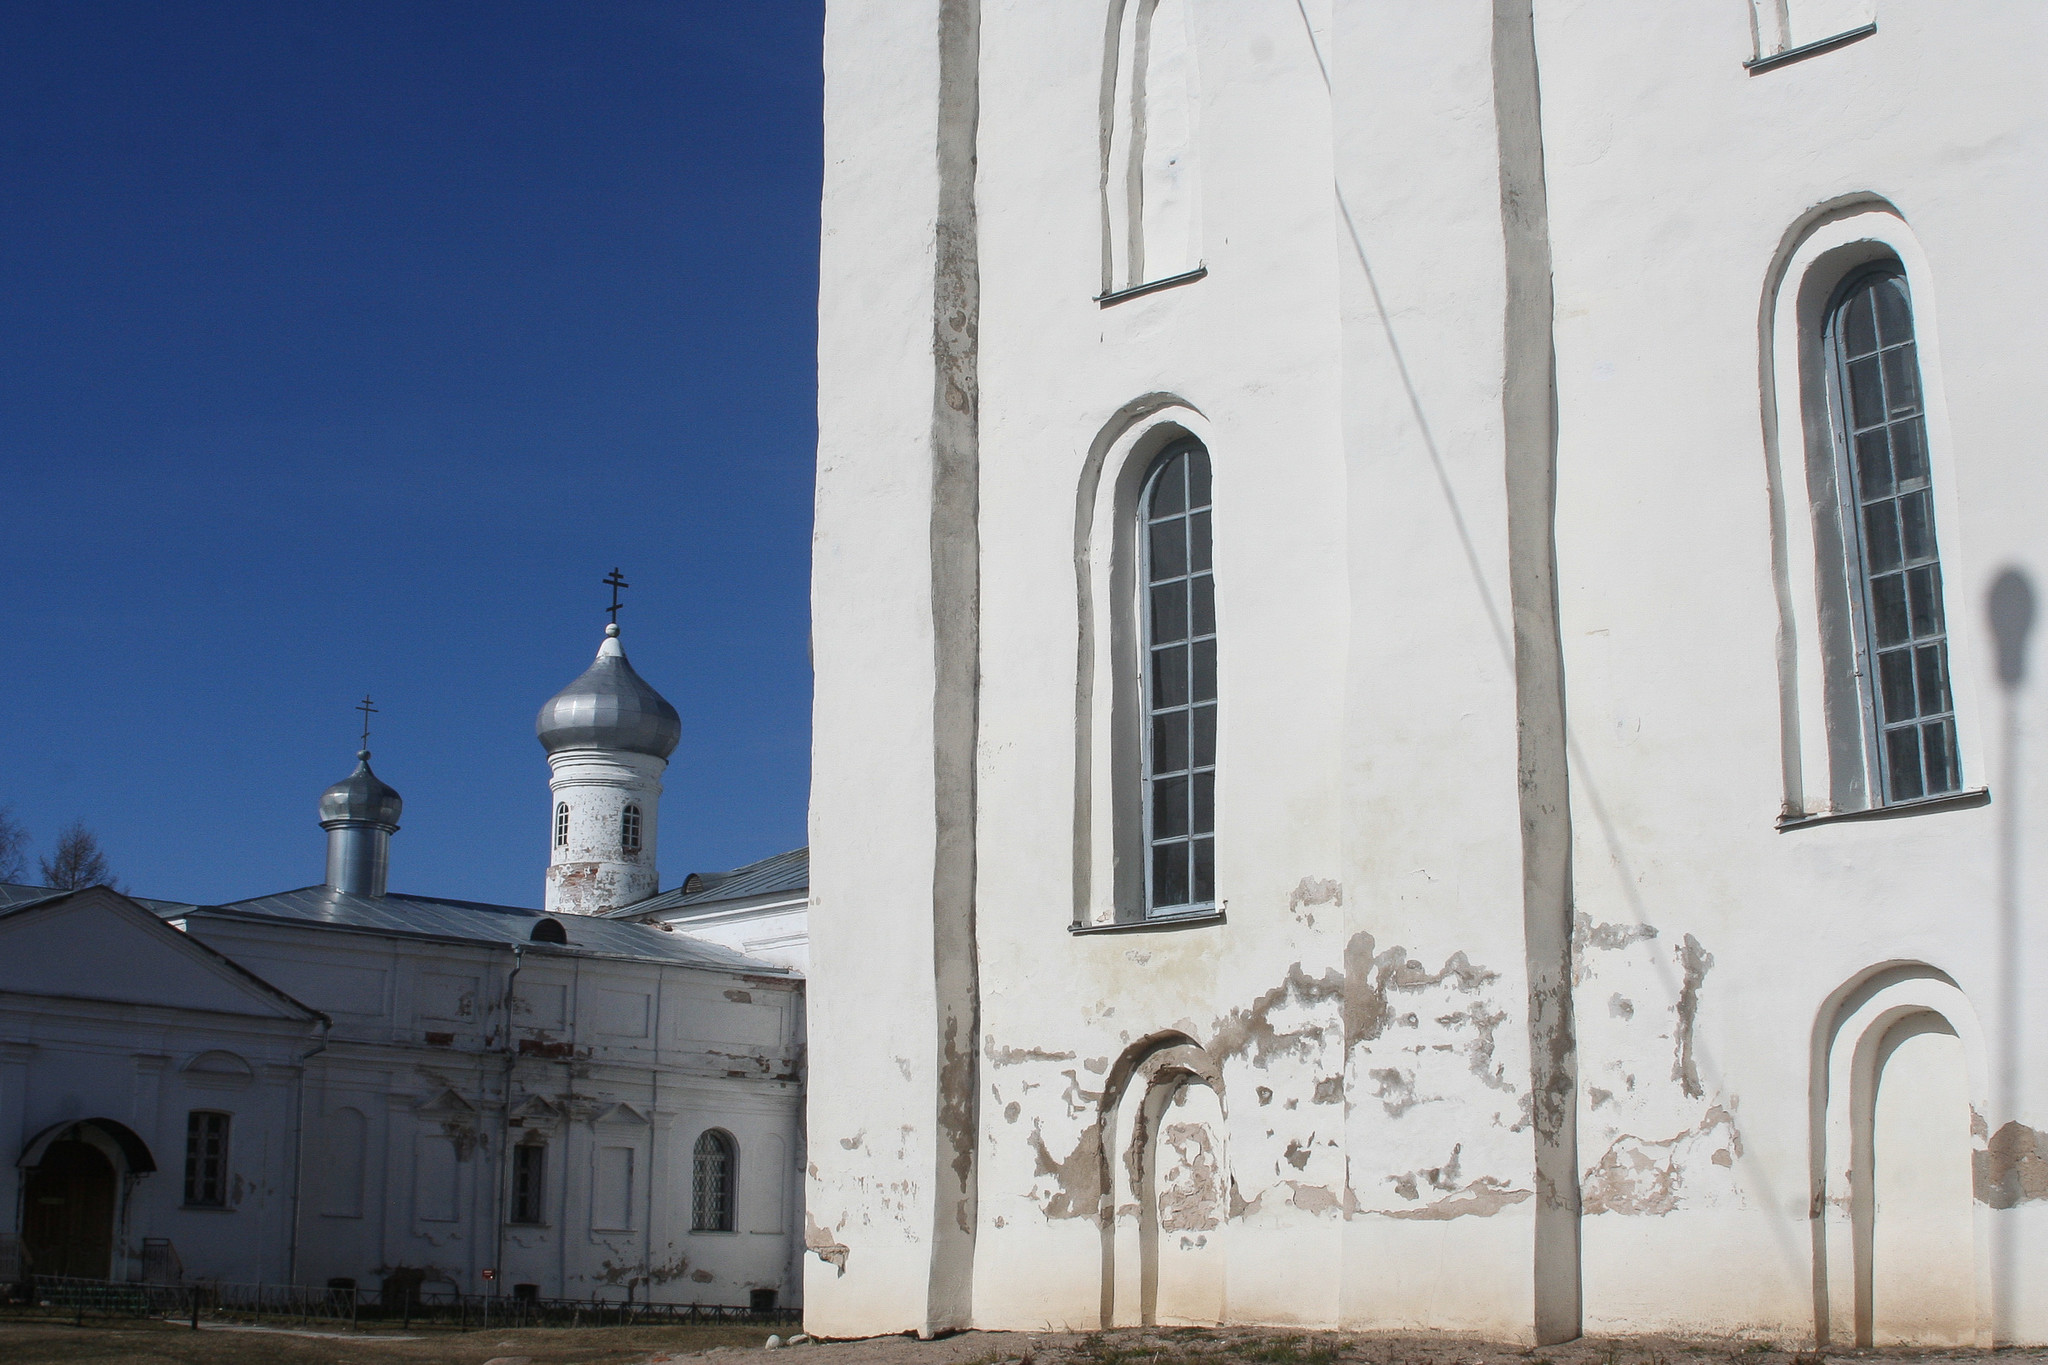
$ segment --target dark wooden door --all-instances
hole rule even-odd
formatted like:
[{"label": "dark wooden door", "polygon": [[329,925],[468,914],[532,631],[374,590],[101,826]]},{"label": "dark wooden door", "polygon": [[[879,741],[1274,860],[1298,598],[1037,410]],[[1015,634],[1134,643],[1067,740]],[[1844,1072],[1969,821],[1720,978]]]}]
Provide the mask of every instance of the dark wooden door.
[{"label": "dark wooden door", "polygon": [[22,1237],[35,1274],[101,1279],[109,1277],[118,1179],[112,1163],[92,1145],[76,1140],[60,1140],[47,1147],[39,1165],[26,1174]]}]

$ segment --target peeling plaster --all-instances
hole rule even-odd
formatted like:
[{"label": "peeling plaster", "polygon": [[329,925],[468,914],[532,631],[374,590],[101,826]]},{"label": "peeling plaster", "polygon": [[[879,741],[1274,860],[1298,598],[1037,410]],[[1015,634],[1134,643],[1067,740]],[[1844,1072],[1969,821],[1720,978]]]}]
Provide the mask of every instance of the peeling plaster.
[{"label": "peeling plaster", "polygon": [[1704,1094],[1697,1072],[1694,1037],[1701,985],[1714,963],[1714,957],[1702,947],[1694,936],[1688,932],[1677,954],[1684,974],[1679,998],[1675,1007],[1677,1013],[1676,1050],[1672,1078],[1679,1081],[1684,1093],[1691,1098],[1702,1098]]},{"label": "peeling plaster", "polygon": [[1973,1153],[1975,1198],[1995,1209],[2009,1209],[2026,1202],[2048,1199],[2048,1134],[2014,1120],[2007,1122],[1988,1138],[1986,1149]]},{"label": "peeling plaster", "polygon": [[1609,951],[1619,950],[1637,942],[1653,940],[1659,937],[1659,929],[1647,924],[1594,924],[1589,914],[1581,912],[1574,915],[1571,949],[1573,986],[1582,985],[1591,971],[1587,955],[1589,949]]},{"label": "peeling plaster", "polygon": [[[1585,1173],[1582,1183],[1583,1212],[1588,1216],[1609,1212],[1626,1215],[1664,1215],[1680,1207],[1687,1176],[1686,1160],[1703,1145],[1714,1146],[1708,1162],[1731,1170],[1734,1158],[1742,1154],[1741,1136],[1730,1110],[1717,1105],[1710,1107],[1698,1125],[1668,1139],[1653,1141],[1626,1134],[1617,1137],[1597,1164]],[[1726,1136],[1715,1142],[1710,1135],[1725,1126]]]},{"label": "peeling plaster", "polygon": [[1053,1177],[1059,1187],[1042,1206],[1046,1219],[1101,1218],[1105,1201],[1103,1182],[1104,1168],[1101,1125],[1097,1123],[1087,1126],[1073,1151],[1065,1159],[1055,1159],[1046,1146],[1040,1125],[1035,1121],[1028,1139],[1036,1156],[1034,1177]]},{"label": "peeling plaster", "polygon": [[850,1252],[848,1246],[833,1239],[832,1233],[815,1222],[807,1211],[806,1218],[805,1246],[807,1250],[819,1256],[821,1260],[835,1267],[838,1276],[844,1277]]},{"label": "peeling plaster", "polygon": [[1220,1164],[1208,1123],[1167,1123],[1160,1135],[1161,1170],[1157,1182],[1157,1200],[1161,1231],[1167,1232],[1206,1232],[1220,1226],[1219,1209],[1223,1203]]},{"label": "peeling plaster", "polygon": [[1326,1188],[1295,1181],[1286,1181],[1292,1192],[1289,1204],[1313,1216],[1336,1212],[1339,1208],[1339,1198]]},{"label": "peeling plaster", "polygon": [[1384,1211],[1384,1216],[1392,1218],[1442,1221],[1464,1216],[1489,1217],[1506,1207],[1523,1202],[1533,1197],[1533,1190],[1509,1188],[1504,1182],[1492,1177],[1479,1177],[1457,1192],[1417,1209],[1400,1209]]},{"label": "peeling plaster", "polygon": [[1032,1061],[1063,1061],[1074,1060],[1078,1054],[1071,1051],[1055,1052],[1035,1047],[1025,1048],[997,1047],[992,1034],[985,1039],[985,1050],[993,1066],[1006,1067]]},{"label": "peeling plaster", "polygon": [[1316,919],[1307,907],[1316,905],[1344,905],[1342,885],[1334,880],[1303,877],[1290,895],[1289,911],[1306,926],[1313,928]]}]

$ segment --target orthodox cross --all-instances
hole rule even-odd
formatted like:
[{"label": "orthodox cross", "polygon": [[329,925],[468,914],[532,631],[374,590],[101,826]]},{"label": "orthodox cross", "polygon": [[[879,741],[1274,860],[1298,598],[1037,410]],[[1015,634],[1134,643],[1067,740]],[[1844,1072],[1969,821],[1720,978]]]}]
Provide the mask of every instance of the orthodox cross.
[{"label": "orthodox cross", "polygon": [[630,586],[623,578],[619,569],[615,567],[607,578],[601,581],[612,588],[612,601],[607,609],[611,616],[612,623],[616,624],[618,611],[622,609],[623,604],[619,598],[619,590]]},{"label": "orthodox cross", "polygon": [[372,703],[370,696],[367,693],[362,702],[353,708],[364,713],[363,727],[360,747],[367,750],[370,724],[370,716],[378,711]]}]

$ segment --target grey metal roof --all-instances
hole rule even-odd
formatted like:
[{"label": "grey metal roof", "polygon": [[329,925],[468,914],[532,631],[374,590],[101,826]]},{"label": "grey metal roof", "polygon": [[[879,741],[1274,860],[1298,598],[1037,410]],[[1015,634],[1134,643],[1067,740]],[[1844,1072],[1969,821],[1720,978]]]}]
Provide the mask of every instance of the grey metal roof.
[{"label": "grey metal roof", "polygon": [[536,735],[550,754],[572,746],[606,748],[667,758],[677,747],[681,734],[680,718],[674,707],[632,669],[618,641],[618,627],[607,626],[605,640],[591,666],[541,708],[536,721]]},{"label": "grey metal roof", "polygon": [[398,793],[375,775],[369,767],[369,750],[358,752],[358,766],[351,774],[324,791],[319,802],[320,819],[323,824],[335,821],[362,821],[397,829],[403,803]]},{"label": "grey metal roof", "polygon": [[[0,911],[10,910],[40,901],[75,894],[62,889],[42,886],[0,883]],[[193,907],[188,903],[157,900],[134,896],[125,897],[161,916],[167,916]]]},{"label": "grey metal roof", "polygon": [[651,913],[702,908],[735,901],[806,892],[808,888],[808,847],[803,847],[725,872],[688,874],[680,887],[609,912],[612,917],[637,917]]},{"label": "grey metal roof", "polygon": [[[550,952],[566,952],[759,974],[789,975],[788,970],[686,935],[649,926],[581,915],[547,916],[535,909],[396,894],[375,898],[346,894],[323,885],[212,907],[180,907],[183,912],[226,915],[387,934],[506,945],[519,944]],[[567,930],[567,949],[532,940],[535,923],[552,917]]]}]

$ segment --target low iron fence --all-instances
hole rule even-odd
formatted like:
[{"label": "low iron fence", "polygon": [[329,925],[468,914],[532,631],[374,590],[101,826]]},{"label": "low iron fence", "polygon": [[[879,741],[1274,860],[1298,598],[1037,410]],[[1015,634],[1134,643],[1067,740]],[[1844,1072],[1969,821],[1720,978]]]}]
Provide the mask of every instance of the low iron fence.
[{"label": "low iron fence", "polygon": [[25,1300],[10,1308],[10,1315],[69,1319],[82,1323],[88,1319],[149,1318],[208,1323],[473,1330],[527,1327],[580,1327],[658,1325],[786,1326],[800,1323],[800,1309],[776,1307],[666,1303],[620,1299],[554,1299],[501,1294],[468,1294],[424,1288],[386,1293],[365,1288],[206,1283],[191,1285],[136,1284],[36,1275]]}]

